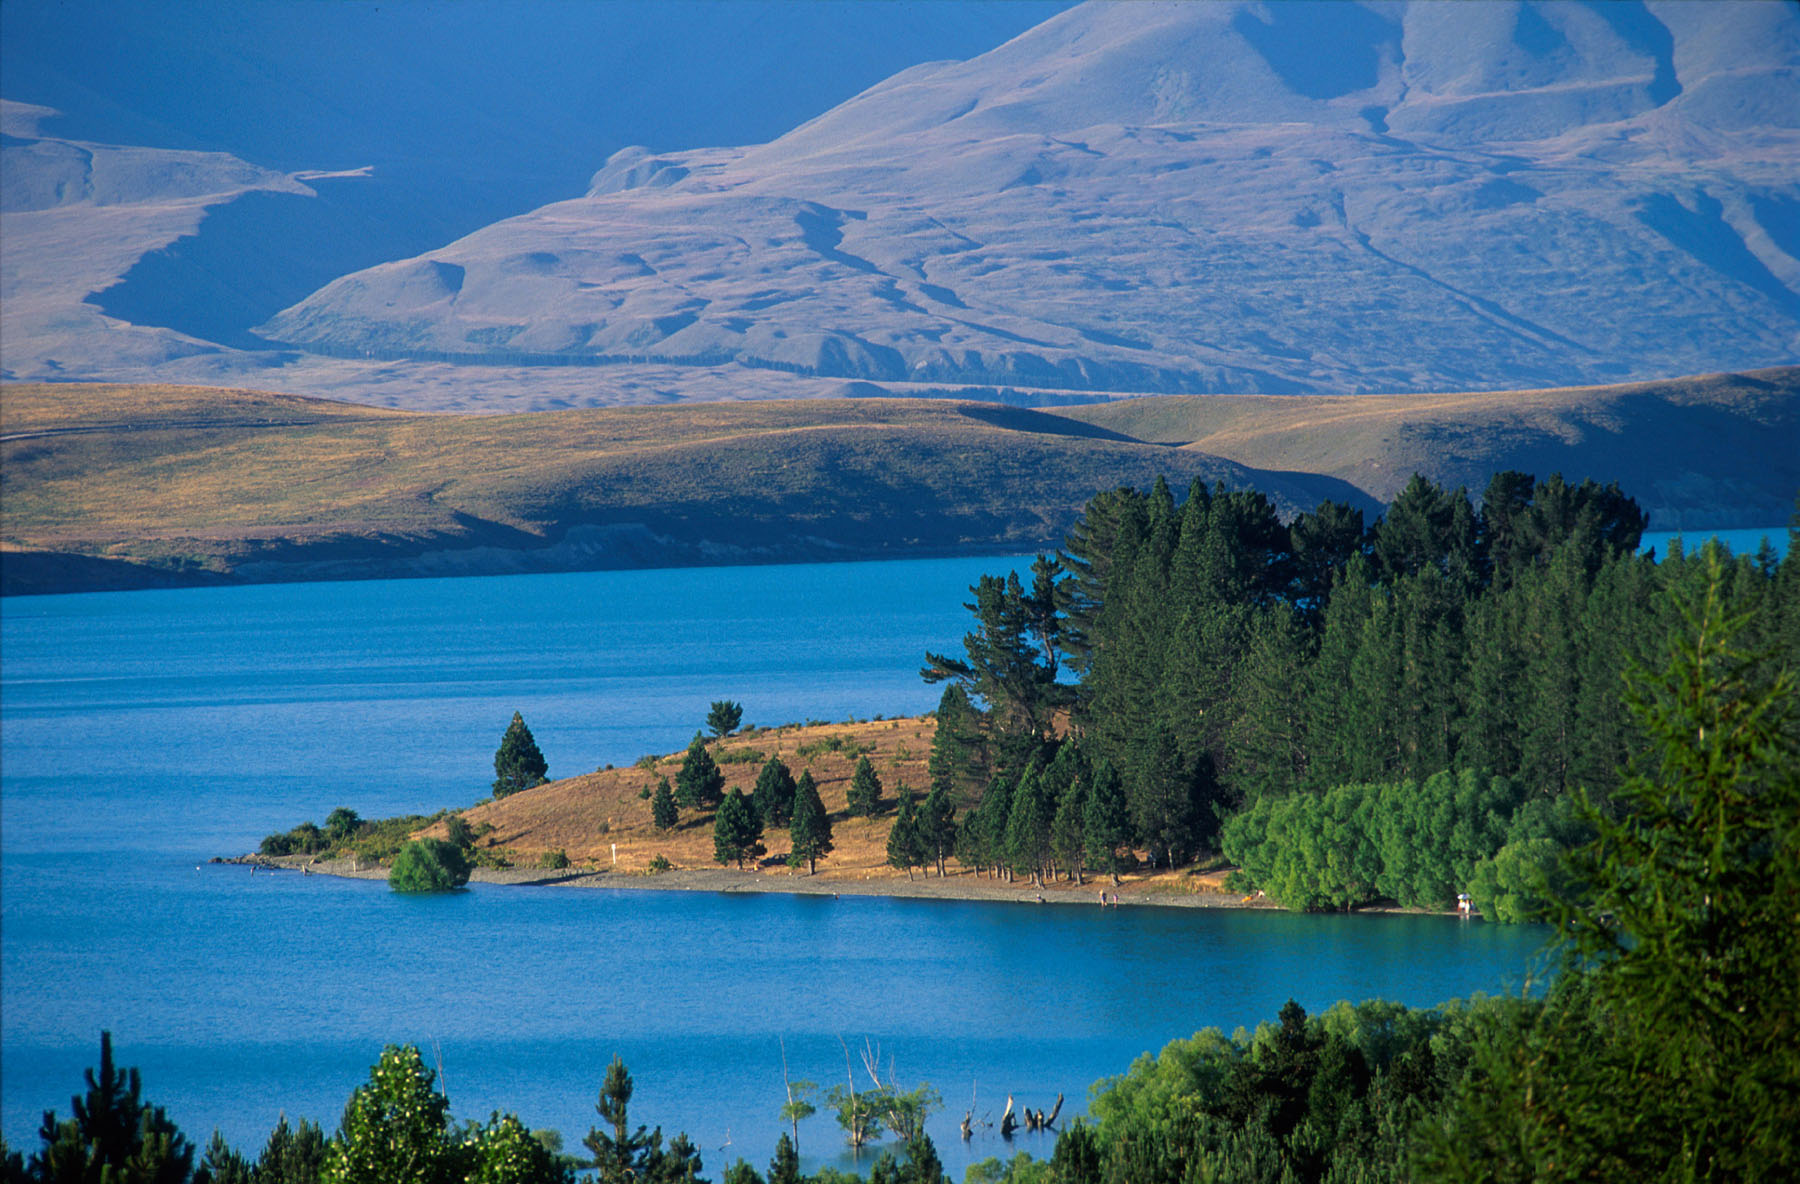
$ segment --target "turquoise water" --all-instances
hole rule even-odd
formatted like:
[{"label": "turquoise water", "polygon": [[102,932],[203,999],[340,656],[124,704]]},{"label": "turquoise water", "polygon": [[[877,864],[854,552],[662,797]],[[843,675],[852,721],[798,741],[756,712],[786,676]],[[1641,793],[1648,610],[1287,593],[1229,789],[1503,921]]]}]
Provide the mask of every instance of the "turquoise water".
[{"label": "turquoise water", "polygon": [[1684,549],[1690,552],[1697,550],[1709,540],[1716,538],[1735,555],[1755,555],[1765,539],[1771,544],[1778,556],[1785,556],[1788,550],[1789,534],[1786,525],[1722,530],[1704,530],[1647,532],[1641,537],[1640,550],[1647,551],[1654,549],[1659,556],[1667,554],[1672,540],[1681,539]]},{"label": "turquoise water", "polygon": [[[515,708],[526,715],[556,775],[680,747],[716,698],[740,699],[753,723],[923,711],[938,695],[916,677],[923,649],[953,649],[966,627],[966,585],[1015,561],[992,559],[304,585],[13,599],[0,603],[0,961],[0,1102],[8,1141],[30,1146],[42,1108],[67,1106],[108,1027],[124,1062],[142,1067],[147,1095],[201,1141],[215,1125],[237,1144],[258,1146],[281,1110],[332,1126],[385,1041],[419,1042],[441,1064],[455,1116],[477,1119],[502,1106],[579,1144],[607,1061],[621,1053],[638,1081],[633,1120],[691,1131],[714,1178],[738,1154],[765,1165],[778,1132],[783,1047],[794,1075],[831,1085],[867,1041],[905,1084],[930,1080],[947,1100],[932,1129],[950,1171],[1006,1148],[994,1137],[962,1145],[953,1128],[970,1103],[997,1116],[1009,1091],[1027,1105],[1082,1104],[1087,1084],[1174,1037],[1271,1018],[1290,994],[1310,1009],[1380,995],[1421,1005],[1521,981],[1541,934],[1429,917],[1348,917],[483,886],[447,898],[399,898],[378,883],[250,872],[201,860],[252,848],[263,834],[347,804],[368,816],[462,804],[484,795],[499,734]],[[840,1161],[834,1123],[823,1113],[800,1128],[807,1159]]]}]

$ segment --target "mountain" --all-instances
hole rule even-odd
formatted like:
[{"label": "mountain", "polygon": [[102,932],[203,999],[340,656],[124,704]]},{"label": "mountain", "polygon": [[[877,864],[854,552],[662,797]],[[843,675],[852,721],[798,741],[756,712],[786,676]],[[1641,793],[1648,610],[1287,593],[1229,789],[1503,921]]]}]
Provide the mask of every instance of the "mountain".
[{"label": "mountain", "polygon": [[[1793,4],[1571,2],[988,5],[699,4],[574,6],[434,5],[82,5],[20,0],[0,8],[8,97],[60,108],[5,136],[5,378],[241,383],[413,408],[508,410],[733,398],[945,393],[974,384],[1038,404],[1098,393],[1340,393],[1557,387],[1786,364],[1800,355],[1800,16]],[[89,201],[20,209],[58,156],[134,141],[111,154],[222,153],[272,177],[253,190],[221,191],[171,240],[158,193],[143,191],[133,213]],[[958,57],[1003,42],[967,59],[912,64],[841,102],[847,91],[937,49]],[[744,147],[703,147],[708,133],[751,138]]]},{"label": "mountain", "polygon": [[912,67],[763,146],[669,152],[632,148],[610,157],[583,196],[508,219],[429,252],[341,277],[256,330],[273,343],[321,355],[418,363],[596,367],[595,384],[647,363],[700,374],[723,366],[890,384],[1000,383],[1055,391],[1304,393],[1549,387],[1788,363],[1800,354],[1800,9],[1770,4],[1089,4],[1061,14],[976,59]]}]

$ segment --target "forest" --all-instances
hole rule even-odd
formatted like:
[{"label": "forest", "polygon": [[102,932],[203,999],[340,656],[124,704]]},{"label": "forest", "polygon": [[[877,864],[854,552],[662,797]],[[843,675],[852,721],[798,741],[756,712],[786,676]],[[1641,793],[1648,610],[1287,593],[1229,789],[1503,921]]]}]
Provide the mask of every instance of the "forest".
[{"label": "forest", "polygon": [[938,709],[932,783],[973,804],[954,831],[957,857],[1002,876],[1069,876],[1206,861],[1238,867],[1233,883],[1297,909],[1342,909],[1379,901],[1444,910],[1464,891],[1489,920],[1530,919],[1560,853],[1592,835],[1582,804],[1601,810],[1652,739],[1621,696],[1629,671],[1654,666],[1716,563],[1722,611],[1741,622],[1744,643],[1777,666],[1800,667],[1800,555],[1638,554],[1645,515],[1619,488],[1508,472],[1493,477],[1478,503],[1417,476],[1373,525],[1345,504],[1327,503],[1284,524],[1260,493],[1194,485],[1179,503],[1166,483],[1096,495],[1057,557],[1039,556],[1029,580],[985,576],[974,589],[963,655],[927,654],[924,677],[949,683]]}]

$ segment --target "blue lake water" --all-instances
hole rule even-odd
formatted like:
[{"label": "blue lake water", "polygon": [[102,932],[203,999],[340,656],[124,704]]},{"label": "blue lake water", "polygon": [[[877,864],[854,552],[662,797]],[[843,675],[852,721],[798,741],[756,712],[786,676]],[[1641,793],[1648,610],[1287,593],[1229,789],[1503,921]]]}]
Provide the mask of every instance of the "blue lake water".
[{"label": "blue lake water", "polygon": [[[1177,1036],[1269,1020],[1290,995],[1310,1009],[1379,995],[1419,1005],[1520,983],[1543,936],[1539,931],[1421,917],[1353,917],[483,886],[444,898],[402,898],[371,882],[265,874],[200,861],[253,848],[261,835],[348,804],[366,816],[465,804],[486,794],[493,750],[512,710],[525,713],[556,775],[679,748],[716,698],[740,699],[752,723],[921,712],[938,698],[917,676],[923,649],[954,649],[967,626],[967,585],[1014,559],[958,560],[302,585],[8,599],[0,604],[0,1102],[7,1141],[30,1147],[42,1108],[66,1110],[108,1027],[124,1063],[142,1067],[146,1093],[199,1141],[214,1127],[254,1152],[282,1110],[332,1127],[384,1042],[418,1042],[441,1065],[455,1116],[476,1119],[503,1107],[579,1146],[606,1063],[618,1052],[636,1076],[633,1120],[691,1132],[714,1179],[738,1155],[766,1165],[778,1132],[783,1048],[793,1075],[831,1086],[868,1042],[905,1085],[930,1080],[947,1101],[931,1130],[953,1177],[972,1159],[1008,1151],[994,1136],[961,1144],[954,1127],[969,1104],[996,1117],[1008,1092],[1037,1107],[1064,1093],[1078,1110],[1090,1083]],[[843,1162],[834,1123],[823,1113],[800,1128],[807,1159]],[[1023,1136],[1015,1145],[1047,1155],[1049,1140]]]},{"label": "blue lake water", "polygon": [[1640,543],[1640,550],[1647,551],[1654,549],[1659,556],[1668,554],[1671,541],[1680,539],[1685,550],[1690,553],[1699,549],[1708,541],[1716,538],[1734,555],[1755,555],[1765,539],[1771,544],[1778,556],[1785,556],[1788,550],[1789,536],[1787,525],[1765,527],[1712,530],[1669,531],[1645,532]]}]

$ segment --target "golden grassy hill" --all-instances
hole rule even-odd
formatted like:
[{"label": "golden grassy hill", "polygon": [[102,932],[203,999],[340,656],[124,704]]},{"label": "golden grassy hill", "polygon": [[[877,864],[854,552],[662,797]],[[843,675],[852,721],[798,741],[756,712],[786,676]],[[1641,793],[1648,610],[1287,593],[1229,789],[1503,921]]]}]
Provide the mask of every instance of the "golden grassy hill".
[{"label": "golden grassy hill", "polygon": [[[748,730],[707,745],[725,776],[727,794],[734,788],[750,794],[764,759],[778,755],[797,777],[810,770],[832,821],[835,848],[819,869],[856,873],[886,869],[886,844],[902,784],[922,798],[928,788],[927,762],[935,726],[932,718],[917,718]],[[673,785],[684,754],[675,752],[653,766],[608,770],[557,780],[461,812],[472,827],[494,826],[479,845],[505,849],[514,864],[531,865],[547,852],[562,849],[574,863],[612,867],[615,844],[618,871],[643,872],[658,854],[678,868],[716,868],[712,835],[714,811],[683,810],[679,827],[660,833],[652,826],[650,801],[639,794],[665,776]],[[866,754],[883,784],[883,813],[874,819],[852,818],[847,813],[847,792],[858,757]],[[781,866],[790,848],[784,831],[765,834],[766,866]],[[443,838],[442,823],[419,833]]]},{"label": "golden grassy hill", "polygon": [[1655,529],[1769,525],[1786,521],[1800,487],[1800,366],[1620,385],[1542,390],[1403,395],[1315,396],[1170,396],[1062,409],[1058,414],[1140,440],[1217,455],[1259,470],[1312,473],[1336,478],[1386,504],[1417,471],[1448,487],[1465,486],[1478,497],[1493,473],[1510,469],[1541,475],[1615,481],[1650,512]]},{"label": "golden grassy hill", "polygon": [[180,582],[385,576],[1020,551],[1057,544],[1094,491],[1119,484],[1148,484],[1157,474],[1262,487],[1280,504],[1295,510],[1341,492],[1334,481],[1258,474],[1193,450],[1175,451],[1047,413],[958,401],[874,399],[726,403],[487,416],[405,413],[241,390],[113,385],[17,384],[0,391],[0,491],[3,495],[6,590],[16,592]]}]

